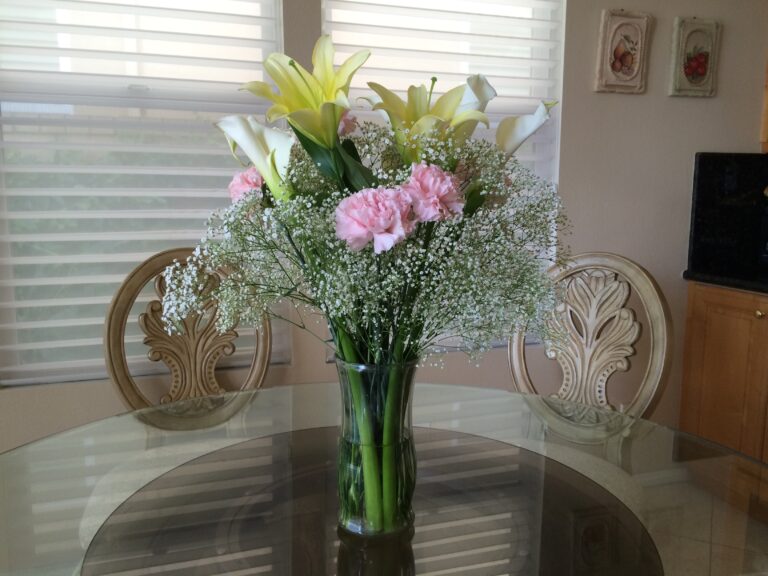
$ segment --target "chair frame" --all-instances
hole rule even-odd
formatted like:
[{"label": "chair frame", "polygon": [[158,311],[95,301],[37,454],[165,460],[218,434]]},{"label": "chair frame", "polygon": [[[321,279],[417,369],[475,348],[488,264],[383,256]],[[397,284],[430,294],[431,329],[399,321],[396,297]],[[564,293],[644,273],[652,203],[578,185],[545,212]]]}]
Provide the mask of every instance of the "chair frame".
[{"label": "chair frame", "polygon": [[[657,284],[645,269],[628,259],[618,255],[609,253],[594,252],[581,254],[570,259],[564,267],[553,266],[548,272],[554,283],[558,285],[581,272],[592,270],[602,270],[617,274],[639,298],[647,314],[650,344],[649,360],[644,376],[632,401],[623,407],[623,412],[631,416],[640,417],[649,413],[654,408],[664,386],[670,365],[671,334],[671,325],[667,305]],[[513,384],[518,391],[529,393],[537,393],[529,374],[525,357],[525,330],[520,330],[509,340],[508,355]],[[628,360],[616,362],[611,368],[624,370],[628,369]],[[609,406],[605,397],[593,404],[600,406]],[[613,372],[612,370],[606,377],[606,382]],[[633,313],[630,321],[634,321]]]},{"label": "chair frame", "polygon": [[[185,261],[193,252],[193,248],[175,248],[158,253],[136,267],[126,278],[115,294],[108,310],[104,332],[104,343],[106,367],[111,380],[124,404],[130,409],[137,410],[150,407],[154,405],[139,389],[129,370],[125,348],[124,336],[130,312],[141,290],[175,261]],[[256,353],[252,360],[241,390],[252,390],[261,386],[268,368],[271,349],[271,336],[270,323],[265,314],[262,329],[256,333]],[[231,342],[237,335],[233,330],[213,346],[217,348],[210,353],[204,371],[213,382],[213,368],[220,356],[230,354],[235,350]],[[153,300],[147,305],[146,312],[139,318],[146,335],[144,344],[156,337],[147,333],[147,318],[153,315],[152,306],[159,306],[159,300]],[[165,360],[164,355],[152,347],[148,352],[151,360]],[[175,416],[168,414],[170,421],[161,427],[188,428],[186,425],[172,423]],[[193,398],[198,396],[183,396],[177,399]],[[173,337],[184,338],[188,335],[181,334]]]}]

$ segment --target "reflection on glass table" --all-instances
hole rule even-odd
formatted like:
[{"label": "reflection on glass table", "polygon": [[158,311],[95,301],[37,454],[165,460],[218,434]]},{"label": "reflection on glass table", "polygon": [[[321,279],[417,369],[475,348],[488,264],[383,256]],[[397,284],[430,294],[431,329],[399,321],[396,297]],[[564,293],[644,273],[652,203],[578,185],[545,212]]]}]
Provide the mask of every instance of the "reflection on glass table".
[{"label": "reflection on glass table", "polygon": [[768,467],[705,442],[646,421],[540,397],[479,388],[418,384],[413,398],[418,463],[414,536],[374,543],[339,537],[336,530],[336,426],[339,421],[338,383],[281,387],[227,396],[220,400],[243,405],[227,422],[199,430],[167,431],[150,424],[165,408],[155,408],[103,420],[0,455],[0,574],[167,575],[239,574],[362,575],[685,575],[768,574]]}]

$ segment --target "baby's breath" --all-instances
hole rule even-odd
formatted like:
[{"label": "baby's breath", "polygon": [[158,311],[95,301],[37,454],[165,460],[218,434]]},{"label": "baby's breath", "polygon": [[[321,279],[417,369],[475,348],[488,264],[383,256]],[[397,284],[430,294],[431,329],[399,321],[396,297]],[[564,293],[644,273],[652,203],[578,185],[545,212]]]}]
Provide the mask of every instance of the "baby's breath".
[{"label": "baby's breath", "polygon": [[[206,298],[215,298],[219,305],[218,325],[223,331],[240,322],[255,324],[280,301],[288,298],[304,311],[319,310],[325,315],[333,334],[342,330],[354,341],[360,360],[372,363],[391,358],[396,338],[402,340],[404,358],[415,358],[439,347],[450,337],[458,337],[467,351],[481,352],[522,325],[547,330],[544,320],[555,304],[554,289],[545,271],[552,263],[550,257],[558,251],[556,231],[563,223],[559,198],[554,187],[543,182],[513,159],[508,159],[491,143],[478,140],[459,142],[443,134],[419,136],[408,140],[418,147],[420,160],[455,173],[462,190],[482,197],[473,210],[447,220],[419,224],[413,234],[389,250],[376,255],[370,246],[354,252],[335,233],[335,207],[352,191],[339,189],[319,171],[313,160],[297,145],[292,152],[287,179],[296,194],[289,201],[273,202],[269,194],[251,195],[212,216],[206,236],[187,263],[176,263],[165,271],[164,318],[171,329],[191,312],[201,311]],[[402,161],[397,135],[388,127],[365,122],[352,139],[362,160],[381,186],[395,187],[408,179],[412,167]],[[223,271],[221,283],[205,290],[205,274]]]}]

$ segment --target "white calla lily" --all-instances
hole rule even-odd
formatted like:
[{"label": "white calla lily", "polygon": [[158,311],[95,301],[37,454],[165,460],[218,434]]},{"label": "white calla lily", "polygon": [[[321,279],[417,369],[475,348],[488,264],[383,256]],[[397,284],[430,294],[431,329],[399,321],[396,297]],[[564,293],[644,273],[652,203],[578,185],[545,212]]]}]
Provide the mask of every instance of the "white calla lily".
[{"label": "white calla lily", "polygon": [[[466,84],[466,88],[463,93],[462,99],[456,111],[458,116],[468,113],[484,113],[487,105],[497,94],[495,90],[483,75],[478,74],[467,77]],[[479,120],[475,121],[470,120],[455,128],[454,137],[460,141],[469,138],[473,133],[477,126]]]},{"label": "white calla lily", "polygon": [[286,200],[292,196],[293,192],[289,184],[285,181],[291,148],[294,142],[293,136],[285,132],[264,126],[253,116],[241,116],[233,115],[222,118],[216,125],[226,136],[233,154],[238,147],[243,151],[263,177],[276,201]]},{"label": "white calla lily", "polygon": [[475,110],[484,112],[489,101],[496,97],[497,92],[482,74],[476,74],[466,78],[466,83],[469,89],[464,91],[462,99],[456,113],[462,113],[469,110]]},{"label": "white calla lily", "polygon": [[513,155],[516,150],[550,118],[549,110],[557,104],[556,100],[549,102],[541,102],[536,111],[532,114],[510,117],[506,118],[500,122],[496,132],[496,142],[499,148],[508,156]]}]

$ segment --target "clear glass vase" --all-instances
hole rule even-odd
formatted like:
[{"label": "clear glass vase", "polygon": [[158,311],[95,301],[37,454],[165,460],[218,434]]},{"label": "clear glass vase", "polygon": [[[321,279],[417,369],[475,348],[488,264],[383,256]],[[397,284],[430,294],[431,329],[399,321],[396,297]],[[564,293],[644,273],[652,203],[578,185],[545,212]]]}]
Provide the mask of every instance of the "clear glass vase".
[{"label": "clear glass vase", "polygon": [[342,529],[358,535],[383,535],[411,529],[413,522],[412,499],[416,477],[416,461],[413,438],[411,432],[411,399],[416,362],[405,364],[368,365],[347,363],[337,357],[337,362],[343,407],[338,460],[339,525]]}]

